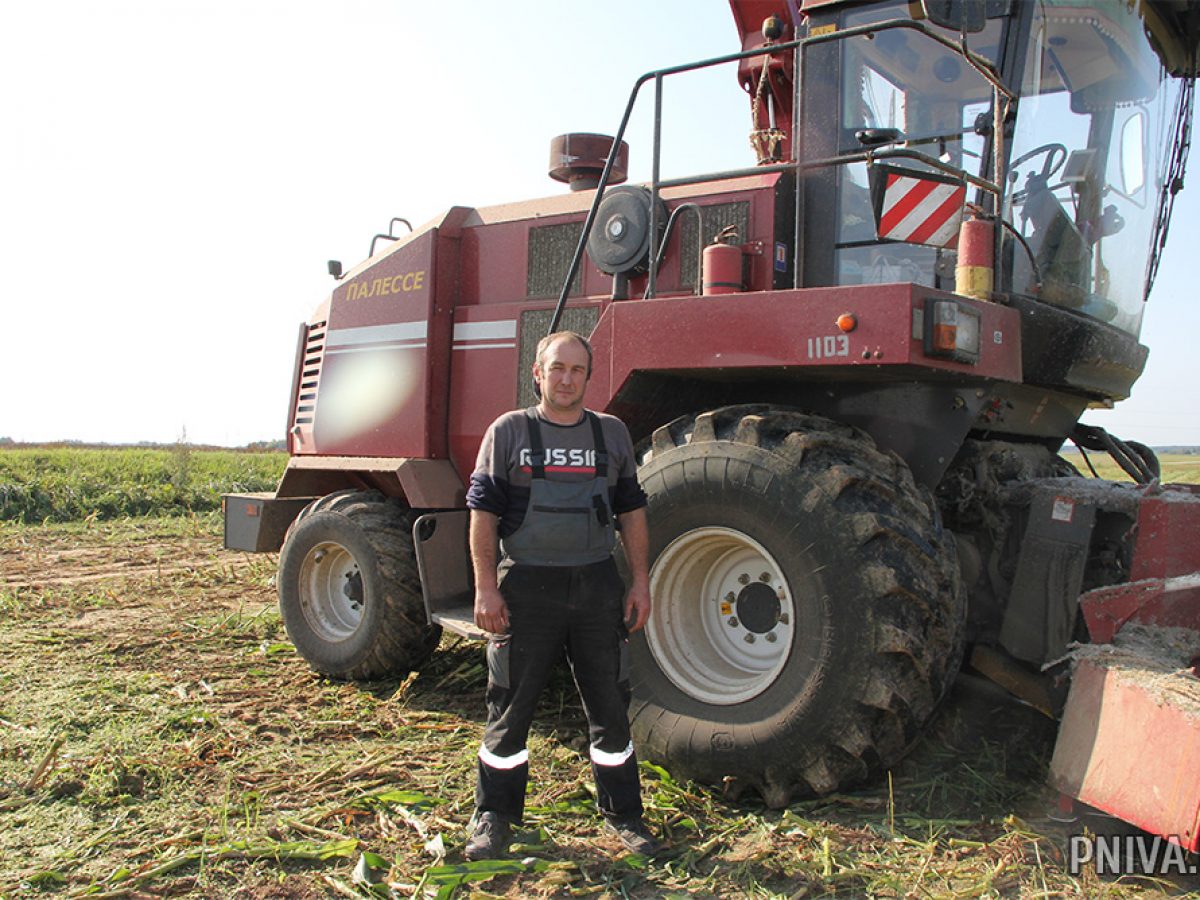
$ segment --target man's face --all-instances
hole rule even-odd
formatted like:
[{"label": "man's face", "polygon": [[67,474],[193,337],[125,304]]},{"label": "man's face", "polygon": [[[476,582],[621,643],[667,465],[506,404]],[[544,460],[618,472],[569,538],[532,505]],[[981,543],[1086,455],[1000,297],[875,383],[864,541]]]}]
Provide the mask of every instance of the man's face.
[{"label": "man's face", "polygon": [[588,378],[588,357],[585,348],[576,340],[569,338],[560,338],[547,347],[540,364],[535,363],[534,374],[541,390],[543,402],[551,409],[563,413],[577,412],[582,406]]}]

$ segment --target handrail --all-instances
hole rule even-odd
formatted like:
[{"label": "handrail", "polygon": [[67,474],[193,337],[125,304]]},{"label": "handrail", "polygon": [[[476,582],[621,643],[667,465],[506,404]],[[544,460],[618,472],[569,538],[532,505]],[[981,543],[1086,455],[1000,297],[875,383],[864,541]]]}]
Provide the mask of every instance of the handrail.
[{"label": "handrail", "polygon": [[[578,272],[591,230],[606,188],[638,95],[643,85],[651,80],[686,71],[692,71],[739,60],[778,52],[800,46],[803,40],[796,40],[722,56],[645,73],[637,79],[632,89],[606,161],[569,268],[547,332],[552,333],[557,330],[571,286]],[[660,149],[656,144],[654,148],[654,159],[656,165]],[[651,245],[655,237],[651,234]]]},{"label": "handrail", "polygon": [[[1003,124],[998,94],[1015,101],[1017,95],[1004,85],[991,63],[966,47],[965,41],[956,42],[931,30],[925,23],[907,19],[895,19],[778,43],[767,43],[757,48],[646,72],[635,81],[599,180],[547,331],[552,334],[558,328],[572,284],[579,271],[583,256],[641,87],[651,80],[655,80],[655,108],[652,165],[649,255],[652,263],[649,271],[646,297],[654,297],[658,250],[656,246],[657,208],[660,189],[748,175],[788,171],[800,172],[818,168],[890,158],[916,159],[938,170],[953,174],[982,189],[999,196],[1002,192],[999,161],[996,166],[997,182],[990,182],[920,152],[901,148],[867,151],[801,163],[796,157],[798,141],[792,140],[792,160],[786,163],[756,166],[697,176],[660,181],[662,80],[668,76],[762,56],[794,51],[795,72],[800,73],[803,52],[806,47],[897,28],[915,30],[963,56],[994,88],[994,118]],[[796,222],[797,248],[794,277],[798,277],[800,256],[800,190],[797,184]],[[799,111],[800,77],[795,77],[793,115]]]}]

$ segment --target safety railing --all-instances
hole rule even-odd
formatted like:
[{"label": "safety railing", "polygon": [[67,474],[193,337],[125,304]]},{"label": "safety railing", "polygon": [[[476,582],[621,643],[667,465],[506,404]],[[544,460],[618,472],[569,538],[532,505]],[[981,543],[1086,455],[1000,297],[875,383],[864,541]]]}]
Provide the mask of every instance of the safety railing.
[{"label": "safety railing", "polygon": [[[791,158],[787,161],[664,180],[660,172],[662,129],[662,91],[664,78],[747,59],[793,52],[793,132],[799,119],[805,47],[896,28],[914,29],[960,54],[993,86],[994,141],[1002,142],[1005,111],[1001,106],[1000,96],[1015,100],[1015,94],[1002,83],[990,62],[964,46],[930,29],[924,22],[898,19],[777,43],[766,43],[761,47],[648,72],[636,80],[614,138],[549,325],[548,334],[557,330],[572,284],[577,275],[622,141],[643,85],[654,81],[654,103],[650,219],[650,240],[646,298],[656,295],[657,271],[663,249],[658,244],[659,197],[662,189],[775,172],[805,172],[827,167],[894,158],[912,159],[955,176],[998,197],[1002,190],[1002,145],[993,146],[995,181],[984,179],[910,148],[871,149],[827,158],[801,161],[797,158],[798,140],[791,141]],[[803,191],[797,182],[794,208],[793,288],[801,285],[803,249]]]}]

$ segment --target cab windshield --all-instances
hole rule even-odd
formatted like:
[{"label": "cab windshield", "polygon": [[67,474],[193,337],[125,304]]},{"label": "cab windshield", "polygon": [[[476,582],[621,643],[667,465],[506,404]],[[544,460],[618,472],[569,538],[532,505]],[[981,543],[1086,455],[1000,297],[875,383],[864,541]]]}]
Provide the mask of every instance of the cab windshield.
[{"label": "cab windshield", "polygon": [[1143,18],[1126,3],[1082,3],[1060,0],[1037,4],[1028,33],[1020,103],[1009,155],[1003,217],[1024,237],[1030,252],[1007,243],[1002,258],[1009,267],[1009,289],[1077,310],[1136,335],[1140,327],[1158,196],[1171,151],[1173,118],[1181,82],[1168,77],[1146,39]]},{"label": "cab windshield", "polygon": [[[1181,80],[1168,77],[1145,35],[1149,29],[1136,4],[1045,0],[1036,4],[1014,5],[1012,18],[988,20],[985,31],[966,36],[971,51],[993,62],[1006,83],[1020,91],[1005,143],[1006,164],[998,210],[1006,222],[997,263],[996,289],[1026,295],[1094,317],[1135,335],[1139,330],[1158,199],[1169,158]],[[841,100],[838,152],[858,153],[871,144],[912,149],[988,181],[994,179],[990,132],[993,119],[992,85],[959,54],[913,29],[889,28],[840,40]],[[834,271],[840,284],[910,281],[953,290],[955,251],[877,239],[865,163],[840,167]],[[851,10],[842,18],[843,29],[908,16],[908,4],[898,2]],[[972,202],[984,203],[983,193],[971,189]]]}]

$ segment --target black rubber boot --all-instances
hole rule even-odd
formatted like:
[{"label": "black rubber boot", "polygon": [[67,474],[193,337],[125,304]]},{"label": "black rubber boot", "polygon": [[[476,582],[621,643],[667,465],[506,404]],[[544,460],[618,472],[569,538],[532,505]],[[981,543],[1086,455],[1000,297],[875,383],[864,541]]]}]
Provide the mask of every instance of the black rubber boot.
[{"label": "black rubber boot", "polygon": [[511,841],[511,828],[508,822],[495,813],[483,812],[478,817],[472,834],[465,845],[464,854],[469,861],[501,858],[506,854],[508,846]]},{"label": "black rubber boot", "polygon": [[654,857],[663,851],[664,846],[650,831],[641,818],[630,818],[628,819],[612,819],[606,820],[606,826],[608,831],[616,836],[628,851],[648,857]]}]

